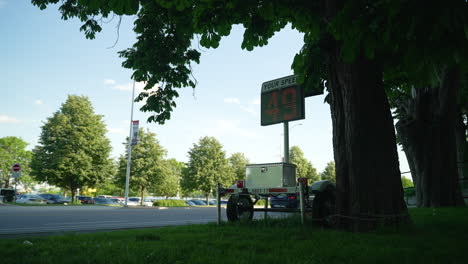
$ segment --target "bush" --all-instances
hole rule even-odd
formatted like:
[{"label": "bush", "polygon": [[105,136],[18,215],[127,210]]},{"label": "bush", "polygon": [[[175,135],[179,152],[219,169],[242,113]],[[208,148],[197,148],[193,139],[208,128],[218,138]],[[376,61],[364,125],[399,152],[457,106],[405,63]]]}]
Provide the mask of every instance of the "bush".
[{"label": "bush", "polygon": [[184,200],[178,200],[169,199],[165,200],[157,200],[153,202],[153,206],[171,207],[182,207],[187,206],[187,205]]}]

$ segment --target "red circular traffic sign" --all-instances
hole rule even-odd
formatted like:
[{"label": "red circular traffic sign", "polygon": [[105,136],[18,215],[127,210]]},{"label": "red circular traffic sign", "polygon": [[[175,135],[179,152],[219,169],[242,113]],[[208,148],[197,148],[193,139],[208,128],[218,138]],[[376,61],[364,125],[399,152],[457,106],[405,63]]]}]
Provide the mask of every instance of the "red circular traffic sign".
[{"label": "red circular traffic sign", "polygon": [[14,164],[12,168],[13,171],[16,172],[17,172],[21,170],[21,168],[20,164]]}]

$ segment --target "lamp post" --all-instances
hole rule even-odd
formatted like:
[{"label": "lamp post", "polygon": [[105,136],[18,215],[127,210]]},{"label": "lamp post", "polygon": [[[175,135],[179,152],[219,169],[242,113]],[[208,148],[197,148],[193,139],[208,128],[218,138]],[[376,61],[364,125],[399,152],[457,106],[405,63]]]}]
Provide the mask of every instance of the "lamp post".
[{"label": "lamp post", "polygon": [[128,201],[129,185],[130,171],[131,163],[132,139],[133,116],[133,115],[135,86],[135,80],[133,83],[132,95],[131,112],[130,125],[130,129],[128,143],[128,152],[127,150],[128,155],[126,173],[125,195],[125,199],[124,206],[128,207],[127,203]]},{"label": "lamp post", "polygon": [[281,162],[289,163],[289,131],[298,126],[302,125],[302,123],[296,124],[290,128],[288,122],[284,122],[284,130],[282,134],[280,135],[284,137],[284,147],[283,149],[280,144],[280,148],[280,152],[282,152],[284,156],[283,155],[282,157],[280,153],[281,159]]}]

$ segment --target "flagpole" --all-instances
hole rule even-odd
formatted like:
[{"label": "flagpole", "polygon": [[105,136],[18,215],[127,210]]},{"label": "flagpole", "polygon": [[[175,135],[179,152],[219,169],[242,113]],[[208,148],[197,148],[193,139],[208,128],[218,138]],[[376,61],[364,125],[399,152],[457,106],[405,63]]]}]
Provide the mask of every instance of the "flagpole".
[{"label": "flagpole", "polygon": [[125,195],[125,201],[124,206],[127,207],[129,188],[130,169],[131,165],[131,159],[132,145],[131,147],[132,137],[133,117],[134,100],[135,86],[135,81],[133,81],[132,97],[131,102],[131,112],[130,125],[128,141],[128,149],[127,151],[128,155],[126,171]]}]

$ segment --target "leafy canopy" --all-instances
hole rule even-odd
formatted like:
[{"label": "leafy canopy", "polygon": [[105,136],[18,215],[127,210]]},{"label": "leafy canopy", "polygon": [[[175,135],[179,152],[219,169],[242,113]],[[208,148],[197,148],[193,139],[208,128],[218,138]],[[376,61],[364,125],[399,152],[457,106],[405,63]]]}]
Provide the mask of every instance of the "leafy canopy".
[{"label": "leafy canopy", "polygon": [[[169,119],[178,95],[177,88],[195,87],[196,82],[192,76],[191,64],[200,62],[200,52],[191,46],[196,37],[202,47],[217,48],[222,37],[229,35],[233,25],[243,25],[245,32],[241,47],[248,50],[266,45],[271,37],[289,23],[292,27],[305,34],[303,47],[295,57],[292,67],[306,89],[323,89],[327,75],[328,62],[325,55],[329,50],[331,40],[337,41],[340,46],[339,58],[349,62],[362,55],[382,63],[386,82],[393,82],[392,86],[408,83],[422,86],[435,82],[440,71],[447,64],[458,64],[465,73],[468,68],[468,3],[464,0],[443,1],[435,0],[424,1],[423,8],[420,0],[362,0],[358,1],[262,0],[234,0],[230,1],[210,0],[62,0],[59,9],[64,20],[76,17],[84,23],[80,28],[90,40],[102,29],[100,19],[115,15],[136,15],[134,30],[137,35],[137,41],[132,47],[120,52],[120,56],[124,58],[123,67],[133,69],[133,80],[147,82],[145,89],[136,100],[148,99],[141,111],[155,112],[147,121],[162,123]],[[60,0],[32,0],[33,4],[44,10],[49,4],[57,4]],[[161,88],[151,93],[147,90],[159,83]]]},{"label": "leafy canopy", "polygon": [[30,171],[29,164],[31,160],[32,155],[31,151],[26,150],[28,143],[17,137],[12,136],[0,138],[0,186],[7,188],[9,187],[10,178],[12,170],[12,165],[16,163],[20,163],[22,168],[21,175],[19,181],[23,183],[29,183],[31,180],[29,176]]},{"label": "leafy canopy", "polygon": [[297,166],[296,171],[296,177],[299,178],[306,178],[310,180],[310,183],[319,180],[319,176],[316,169],[312,166],[311,162],[306,159],[302,150],[297,146],[292,146],[290,149],[290,163],[294,164]]},{"label": "leafy canopy", "polygon": [[189,151],[189,161],[185,170],[181,184],[184,189],[188,191],[193,191],[198,190],[202,192],[206,195],[208,195],[214,191],[218,182],[224,185],[231,185],[234,180],[234,175],[229,166],[229,164],[222,146],[214,137],[202,137]]},{"label": "leafy canopy", "polygon": [[[129,187],[132,193],[144,196],[148,191],[152,190],[162,183],[167,172],[164,159],[167,152],[160,144],[156,137],[156,134],[142,128],[139,129],[139,140],[138,144],[132,147],[131,158],[131,166]],[[121,155],[119,159],[118,176],[117,181],[119,186],[125,187],[127,160],[128,154],[124,155]],[[128,146],[128,137],[126,143]]]},{"label": "leafy canopy", "polygon": [[105,135],[107,131],[101,115],[95,114],[91,103],[87,97],[83,96],[69,95],[66,101],[57,112],[44,123],[39,140],[39,145],[34,148],[34,155],[31,164],[32,174],[37,180],[61,187],[75,193],[78,188],[82,188],[86,186],[94,186],[105,178],[110,176],[112,169],[112,163],[109,156],[111,149],[110,142]]},{"label": "leafy canopy", "polygon": [[231,168],[232,169],[235,176],[235,180],[241,180],[245,179],[246,175],[246,165],[249,164],[249,158],[245,157],[244,153],[241,153],[237,152],[239,153],[234,153],[229,157],[228,161]]},{"label": "leafy canopy", "polygon": [[324,180],[328,180],[333,182],[336,183],[336,177],[335,162],[333,161],[331,161],[327,163],[327,165],[324,170],[320,175],[321,179]]}]

